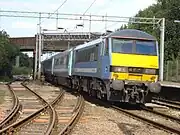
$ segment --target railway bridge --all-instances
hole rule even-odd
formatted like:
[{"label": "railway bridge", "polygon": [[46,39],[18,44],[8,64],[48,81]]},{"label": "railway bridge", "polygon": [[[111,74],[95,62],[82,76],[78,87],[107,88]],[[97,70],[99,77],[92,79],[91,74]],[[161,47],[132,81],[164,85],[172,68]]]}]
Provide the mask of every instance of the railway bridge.
[{"label": "railway bridge", "polygon": [[[97,32],[93,33],[85,32],[73,32],[69,33],[43,33],[42,36],[42,43],[43,41],[42,51],[46,52],[47,51],[57,51],[57,52],[66,50],[68,47],[72,47],[82,43],[87,42],[91,40],[99,38],[101,35],[101,34]],[[36,41],[36,37],[37,35],[33,36],[35,37],[12,37],[11,36],[10,41],[12,44],[16,44],[19,47],[21,51],[35,51]]]},{"label": "railway bridge", "polygon": [[[92,33],[86,32],[73,32],[69,33],[42,33],[42,52],[44,53],[48,51],[59,52],[63,51],[71,47],[73,47],[79,44],[81,44],[85,42],[99,38],[101,35],[100,33],[96,32]],[[20,49],[20,51],[33,51],[33,57],[35,56],[36,46],[36,41],[38,44],[38,40],[36,40],[37,35],[33,36],[35,37],[11,37],[10,40],[11,43],[17,45]],[[16,65],[18,68],[19,64],[19,56],[17,56],[16,61]]]}]

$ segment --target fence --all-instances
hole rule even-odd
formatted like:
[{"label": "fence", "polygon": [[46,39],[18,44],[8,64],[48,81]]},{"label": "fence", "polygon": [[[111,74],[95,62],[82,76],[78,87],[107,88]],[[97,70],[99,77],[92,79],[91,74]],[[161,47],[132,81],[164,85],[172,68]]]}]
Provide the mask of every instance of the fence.
[{"label": "fence", "polygon": [[172,61],[167,61],[166,65],[165,63],[165,67],[164,72],[165,70],[164,75],[164,80],[167,81],[180,82],[180,60],[178,59],[176,59]]}]

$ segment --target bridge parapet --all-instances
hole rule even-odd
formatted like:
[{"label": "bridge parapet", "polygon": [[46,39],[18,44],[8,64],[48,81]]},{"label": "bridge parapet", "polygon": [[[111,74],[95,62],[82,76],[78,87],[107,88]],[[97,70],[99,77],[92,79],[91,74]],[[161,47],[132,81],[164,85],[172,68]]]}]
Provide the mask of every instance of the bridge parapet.
[{"label": "bridge parapet", "polygon": [[[50,51],[55,51],[64,50],[68,48],[68,43],[68,41],[70,46],[69,47],[73,47],[88,41],[96,39],[100,37],[101,35],[102,34],[95,32],[97,33],[81,32],[72,32],[70,33],[43,33],[43,50]],[[35,49],[36,39],[36,34],[35,37],[16,37],[10,38],[10,42],[19,46],[21,51],[32,51]]]}]

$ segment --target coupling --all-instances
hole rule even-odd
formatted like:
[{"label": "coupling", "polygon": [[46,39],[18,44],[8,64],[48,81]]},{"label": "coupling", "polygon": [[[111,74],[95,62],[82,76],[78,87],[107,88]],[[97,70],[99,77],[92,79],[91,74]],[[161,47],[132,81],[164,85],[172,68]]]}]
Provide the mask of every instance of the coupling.
[{"label": "coupling", "polygon": [[158,82],[152,82],[154,83],[149,83],[148,86],[149,90],[153,93],[159,93],[161,90],[161,84]]},{"label": "coupling", "polygon": [[115,90],[123,90],[124,88],[124,81],[120,80],[112,80],[110,87],[114,89]]}]

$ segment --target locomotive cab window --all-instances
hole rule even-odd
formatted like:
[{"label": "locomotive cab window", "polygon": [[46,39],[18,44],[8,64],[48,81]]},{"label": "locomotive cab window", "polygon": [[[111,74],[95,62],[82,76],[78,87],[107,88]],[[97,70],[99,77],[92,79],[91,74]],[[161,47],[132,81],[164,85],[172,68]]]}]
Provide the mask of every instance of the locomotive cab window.
[{"label": "locomotive cab window", "polygon": [[136,53],[140,54],[149,55],[157,55],[156,42],[154,41],[136,41]]},{"label": "locomotive cab window", "polygon": [[112,52],[117,53],[132,54],[149,55],[157,55],[156,41],[155,43],[155,41],[139,40],[132,40],[116,39],[112,39]]},{"label": "locomotive cab window", "polygon": [[130,53],[133,53],[133,44],[134,44],[133,40],[129,40],[117,39],[113,39],[112,48],[112,52],[117,53],[128,53],[126,54]]}]

